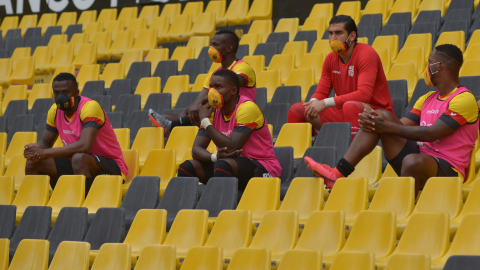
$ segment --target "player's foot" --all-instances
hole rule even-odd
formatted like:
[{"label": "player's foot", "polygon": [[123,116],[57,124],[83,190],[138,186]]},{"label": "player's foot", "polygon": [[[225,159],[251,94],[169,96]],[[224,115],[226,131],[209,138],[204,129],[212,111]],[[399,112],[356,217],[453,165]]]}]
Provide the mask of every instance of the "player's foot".
[{"label": "player's foot", "polygon": [[154,125],[158,127],[163,127],[165,131],[166,134],[169,134],[171,130],[171,127],[172,121],[169,120],[162,115],[158,114],[158,113],[151,109],[149,109],[148,113],[151,120]]},{"label": "player's foot", "polygon": [[321,177],[324,179],[324,182],[328,189],[332,189],[335,183],[338,178],[331,167],[326,164],[321,164],[316,162],[311,158],[306,156],[305,158],[304,156],[305,163],[307,164],[307,168],[313,172],[314,176]]}]

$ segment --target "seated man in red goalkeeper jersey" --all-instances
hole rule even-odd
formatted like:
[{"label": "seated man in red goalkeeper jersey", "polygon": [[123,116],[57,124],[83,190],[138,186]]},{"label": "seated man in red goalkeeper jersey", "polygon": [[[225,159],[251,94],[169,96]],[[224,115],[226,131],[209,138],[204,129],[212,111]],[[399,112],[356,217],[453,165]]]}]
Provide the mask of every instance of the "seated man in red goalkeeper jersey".
[{"label": "seated man in red goalkeeper jersey", "polygon": [[[358,120],[360,113],[366,108],[383,109],[394,113],[393,106],[382,64],[378,55],[372,47],[366,44],[357,43],[357,28],[353,19],[345,15],[339,15],[332,18],[329,29],[329,38],[332,51],[326,58],[323,65],[321,78],[316,91],[308,102],[291,105],[288,116],[288,123],[294,123],[311,122],[314,133],[318,134],[322,124],[329,122],[350,122],[352,126],[352,140],[359,130]],[[337,96],[332,98],[328,98],[333,88]]]}]

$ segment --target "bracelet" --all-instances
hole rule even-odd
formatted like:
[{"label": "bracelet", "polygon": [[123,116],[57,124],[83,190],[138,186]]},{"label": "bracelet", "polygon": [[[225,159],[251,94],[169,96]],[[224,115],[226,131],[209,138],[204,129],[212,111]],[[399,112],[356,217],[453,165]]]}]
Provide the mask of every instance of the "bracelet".
[{"label": "bracelet", "polygon": [[335,107],[336,105],[333,97],[329,98],[324,99],[325,105],[327,108],[331,107]]},{"label": "bracelet", "polygon": [[217,160],[217,154],[212,154],[211,156],[211,160],[212,162],[216,162]]},{"label": "bracelet", "polygon": [[212,125],[212,124],[209,119],[210,118],[205,118],[201,120],[201,124],[205,130],[206,130],[208,126]]}]

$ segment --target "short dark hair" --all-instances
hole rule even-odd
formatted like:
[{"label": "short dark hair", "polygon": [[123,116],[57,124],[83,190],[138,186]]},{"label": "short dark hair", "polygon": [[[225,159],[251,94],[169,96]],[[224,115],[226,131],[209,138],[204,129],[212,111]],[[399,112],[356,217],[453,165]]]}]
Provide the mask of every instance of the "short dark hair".
[{"label": "short dark hair", "polygon": [[358,31],[357,26],[355,22],[350,16],[346,15],[337,15],[330,20],[329,25],[341,23],[345,24],[344,25],[345,30],[349,33],[347,34],[350,35],[352,31],[356,33],[356,37],[354,41],[357,42],[358,35]]},{"label": "short dark hair", "polygon": [[59,73],[54,79],[53,81],[72,81],[76,87],[78,84],[74,75],[70,73]]},{"label": "short dark hair", "polygon": [[234,44],[234,48],[235,52],[237,52],[239,45],[239,37],[232,31],[227,29],[223,29],[216,32],[215,35],[219,35],[226,34],[230,36],[230,41]]},{"label": "short dark hair", "polygon": [[211,76],[218,76],[223,77],[223,78],[231,83],[233,83],[237,88],[238,91],[240,88],[240,82],[238,77],[236,73],[228,69],[221,69],[217,71]]},{"label": "short dark hair", "polygon": [[456,62],[457,68],[461,67],[463,63],[463,56],[462,52],[456,45],[450,44],[441,44],[443,45],[436,46],[435,49],[436,52],[446,56],[446,58],[451,60],[451,62]]}]

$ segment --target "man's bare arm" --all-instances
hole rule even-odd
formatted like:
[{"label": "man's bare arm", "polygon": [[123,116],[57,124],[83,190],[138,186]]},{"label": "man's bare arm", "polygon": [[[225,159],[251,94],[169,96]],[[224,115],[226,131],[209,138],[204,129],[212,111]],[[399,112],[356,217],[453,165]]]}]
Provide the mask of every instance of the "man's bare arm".
[{"label": "man's bare arm", "polygon": [[201,162],[206,162],[211,161],[211,153],[206,150],[211,140],[209,137],[199,136],[197,136],[194,142],[192,149],[192,158]]},{"label": "man's bare arm", "polygon": [[80,137],[78,141],[63,147],[55,148],[51,148],[43,149],[43,151],[39,151],[40,159],[52,157],[68,158],[72,157],[75,153],[85,153],[89,154],[98,133],[98,129],[91,127],[83,128]]},{"label": "man's bare arm", "polygon": [[416,141],[433,142],[441,138],[454,132],[455,130],[451,128],[451,127],[441,120],[436,120],[432,126],[408,126],[395,124],[391,125],[390,133],[397,135],[401,137],[409,140]]},{"label": "man's bare arm", "polygon": [[45,128],[43,135],[42,133],[42,138],[39,143],[38,145],[43,148],[45,149],[50,148],[52,148],[57,139],[59,135],[58,132],[53,132],[46,129]]}]

